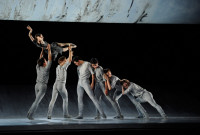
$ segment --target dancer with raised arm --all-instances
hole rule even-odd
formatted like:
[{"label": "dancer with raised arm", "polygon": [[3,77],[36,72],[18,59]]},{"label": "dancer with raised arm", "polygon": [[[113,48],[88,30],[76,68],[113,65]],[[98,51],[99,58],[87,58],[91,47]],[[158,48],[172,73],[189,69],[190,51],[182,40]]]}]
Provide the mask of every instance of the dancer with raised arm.
[{"label": "dancer with raised arm", "polygon": [[48,63],[46,60],[43,56],[43,51],[44,51],[43,47],[42,50],[36,66],[37,76],[35,88],[35,93],[36,97],[35,100],[32,105],[28,112],[27,117],[28,119],[32,120],[34,119],[33,116],[38,107],[38,106],[45,94],[47,89],[47,85],[49,78],[49,74],[50,68],[52,64],[52,62],[51,47],[48,43],[47,47],[48,51]]},{"label": "dancer with raised arm", "polygon": [[72,50],[71,46],[69,46],[69,55],[67,59],[66,58],[65,56],[60,57],[58,60],[59,65],[57,66],[56,71],[56,80],[54,84],[52,94],[52,98],[49,105],[47,117],[49,119],[51,119],[53,108],[57,98],[58,94],[59,92],[63,100],[63,112],[64,118],[70,118],[70,116],[68,110],[68,94],[67,90],[65,86],[66,84],[67,74],[67,70],[70,64],[71,64],[72,58],[73,53]]},{"label": "dancer with raised arm", "polygon": [[[68,46],[71,45],[72,48],[76,48],[77,46],[75,44],[71,43],[63,43],[53,42],[50,44],[51,46],[52,55],[54,62],[55,60],[56,59],[58,54],[62,54],[62,52],[66,52],[68,50]],[[28,31],[29,29],[29,33],[28,35],[32,42],[38,47],[43,48],[45,53],[47,53],[47,46],[49,43],[45,41],[44,42],[44,37],[43,35],[39,33],[35,35],[35,39],[32,35],[32,31],[33,31],[31,27],[29,26],[27,26]]]}]

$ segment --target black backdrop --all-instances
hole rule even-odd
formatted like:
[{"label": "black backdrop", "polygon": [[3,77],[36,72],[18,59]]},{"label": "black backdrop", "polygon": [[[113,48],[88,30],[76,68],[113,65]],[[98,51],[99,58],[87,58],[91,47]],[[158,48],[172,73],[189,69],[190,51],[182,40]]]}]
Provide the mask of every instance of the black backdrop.
[{"label": "black backdrop", "polygon": [[[98,58],[101,66],[111,69],[113,74],[121,78],[126,78],[130,80],[152,92],[156,100],[166,109],[168,105],[178,113],[185,109],[189,114],[192,113],[199,115],[200,112],[198,108],[199,104],[199,64],[199,45],[200,25],[190,24],[116,24],[110,23],[106,24],[102,23],[72,23],[54,22],[4,21],[0,21],[0,50],[1,48],[0,59],[1,63],[0,70],[0,85],[8,86],[23,85],[35,85],[36,73],[35,68],[41,49],[36,47],[30,40],[28,37],[28,31],[25,26],[30,25],[33,29],[33,35],[37,33],[42,33],[48,42],[71,42],[76,44],[78,48],[74,50],[74,55],[79,55],[85,60],[89,61],[93,57]],[[76,85],[77,81],[77,76],[76,67],[73,63],[68,70],[68,74],[67,85]],[[55,80],[55,69],[58,62],[54,62],[51,68],[49,83],[51,86]],[[68,55],[68,51],[67,53],[63,53],[63,55]],[[34,91],[30,89],[26,91]]]}]

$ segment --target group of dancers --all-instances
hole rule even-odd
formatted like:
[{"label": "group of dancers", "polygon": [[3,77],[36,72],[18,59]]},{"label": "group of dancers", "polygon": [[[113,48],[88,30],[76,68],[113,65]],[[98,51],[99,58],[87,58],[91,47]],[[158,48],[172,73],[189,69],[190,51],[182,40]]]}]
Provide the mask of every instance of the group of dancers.
[{"label": "group of dancers", "polygon": [[[37,76],[35,88],[35,92],[36,98],[29,110],[27,116],[28,119],[33,120],[36,109],[37,110],[38,106],[45,94],[47,89],[47,84],[49,79],[49,75],[50,69],[52,62],[56,60],[57,56],[63,52],[69,51],[69,57],[61,56],[58,60],[58,65],[56,69],[56,79],[54,85],[53,84],[52,97],[48,109],[47,118],[51,120],[53,109],[59,92],[63,100],[63,114],[64,118],[83,119],[83,107],[84,109],[83,97],[85,91],[94,104],[97,111],[95,119],[99,119],[103,118],[106,119],[106,114],[105,114],[101,104],[102,100],[102,96],[105,96],[106,98],[111,104],[117,114],[113,119],[123,119],[124,117],[121,112],[121,110],[118,101],[123,95],[126,95],[136,107],[138,114],[137,118],[144,118],[148,120],[149,116],[145,109],[144,109],[140,103],[147,102],[155,108],[160,114],[162,118],[167,118],[167,117],[161,106],[158,105],[153,98],[152,93],[143,88],[136,84],[126,79],[122,79],[120,80],[117,76],[113,75],[110,69],[104,69],[100,66],[97,58],[93,58],[89,61],[91,62],[85,61],[79,56],[73,56],[73,52],[72,49],[78,47],[72,43],[62,43],[54,42],[50,44],[44,40],[43,34],[36,34],[34,38],[32,35],[32,29],[30,26],[26,26],[29,31],[29,37],[34,44],[38,47],[42,48],[42,50],[36,66]],[[78,82],[77,86],[78,104],[78,116],[73,117],[69,114],[68,109],[68,93],[66,87],[67,74],[67,70],[71,63],[73,63],[77,66]],[[48,54],[48,61],[44,57],[44,53]],[[92,78],[90,82],[90,77]]]}]

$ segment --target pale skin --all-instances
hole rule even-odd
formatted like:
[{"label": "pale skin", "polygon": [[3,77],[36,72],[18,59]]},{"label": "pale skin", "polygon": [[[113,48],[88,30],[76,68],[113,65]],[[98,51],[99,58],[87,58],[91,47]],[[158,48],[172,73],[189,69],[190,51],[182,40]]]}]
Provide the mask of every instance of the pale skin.
[{"label": "pale skin", "polygon": [[42,47],[42,51],[41,51],[39,59],[41,59],[43,57],[44,49]]},{"label": "pale skin", "polygon": [[[95,80],[95,76],[96,75],[92,74],[92,80],[91,85],[90,85],[92,90],[94,90]],[[82,60],[78,60],[78,62],[74,61],[74,64],[77,66],[79,66],[83,64],[85,62]]]},{"label": "pale skin", "polygon": [[113,89],[111,87],[111,85],[109,81],[112,76],[112,75],[111,71],[108,71],[105,75],[104,73],[104,77],[106,81],[105,82],[105,94],[108,95],[108,90],[109,90]]},{"label": "pale skin", "polygon": [[[51,61],[52,59],[51,51],[51,47],[48,43],[47,50],[48,48],[48,60]],[[39,56],[40,60],[43,56],[43,49],[44,51],[43,47],[42,50],[40,54],[40,58]],[[44,64],[43,62],[43,67],[46,67],[47,63],[46,58]]]},{"label": "pale skin", "polygon": [[61,66],[63,66],[67,61],[71,62],[72,60],[73,53],[71,45],[69,47],[69,54],[68,58],[63,61],[60,63],[58,64]]},{"label": "pale skin", "polygon": [[111,85],[109,81],[112,76],[112,75],[111,71],[108,71],[105,75],[104,73],[104,77],[105,79],[107,84],[108,90],[111,90],[111,88],[112,90]]},{"label": "pale skin", "polygon": [[91,88],[93,91],[94,89],[95,79],[95,75],[93,73],[92,77]]},{"label": "pale skin", "polygon": [[[34,41],[35,39],[32,35],[32,31],[33,31],[31,27],[28,25],[27,28],[29,30],[29,34],[28,35],[31,41]],[[41,35],[37,37],[37,43],[40,44],[44,44],[44,38],[42,34]],[[71,48],[76,48],[77,46],[71,43],[57,43],[57,45],[62,47],[63,46],[67,45],[71,45],[73,47]],[[64,48],[63,48],[63,52],[64,52],[68,51],[68,47]]]}]

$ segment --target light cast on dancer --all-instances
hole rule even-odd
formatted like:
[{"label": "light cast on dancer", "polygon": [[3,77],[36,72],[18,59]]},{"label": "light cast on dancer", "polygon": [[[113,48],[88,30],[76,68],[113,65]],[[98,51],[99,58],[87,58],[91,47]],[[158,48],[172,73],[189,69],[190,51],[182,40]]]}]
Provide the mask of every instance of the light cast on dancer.
[{"label": "light cast on dancer", "polygon": [[113,75],[112,74],[111,70],[107,68],[108,69],[104,69],[104,79],[106,80],[105,83],[105,95],[110,97],[114,103],[116,108],[114,108],[118,110],[116,110],[118,113],[118,115],[113,118],[117,119],[122,119],[124,118],[122,114],[121,116],[121,110],[119,105],[118,102],[115,101],[116,97],[120,94],[121,91],[120,80],[117,76]]},{"label": "light cast on dancer", "polygon": [[58,94],[59,92],[63,100],[63,112],[64,118],[70,118],[71,116],[69,115],[68,108],[68,93],[65,85],[66,85],[67,74],[67,70],[70,64],[71,64],[72,58],[73,53],[72,50],[71,46],[69,46],[69,58],[68,56],[67,60],[65,56],[60,57],[58,60],[59,65],[57,66],[56,71],[56,80],[53,86],[52,97],[49,106],[47,116],[48,119],[51,119],[52,115],[52,110],[53,112],[54,105],[58,96]]},{"label": "light cast on dancer", "polygon": [[[78,102],[78,107],[79,113],[77,117],[74,118],[79,119],[83,119],[83,106],[84,108],[83,100],[84,90],[88,95],[89,97],[93,102],[96,107],[100,113],[101,117],[106,118],[106,115],[105,115],[103,110],[97,99],[94,95],[94,90],[93,92],[94,86],[94,84],[95,76],[90,63],[86,61],[84,61],[78,56],[77,56],[73,58],[73,60],[74,64],[78,66],[77,68],[78,78],[79,76],[77,88]],[[89,79],[92,74],[92,82],[91,85]]]},{"label": "light cast on dancer", "polygon": [[51,46],[49,45],[47,46],[48,52],[48,63],[46,60],[43,56],[43,47],[39,58],[39,61],[38,59],[36,67],[37,75],[37,76],[35,88],[35,93],[36,97],[35,100],[32,105],[28,112],[27,117],[28,119],[32,120],[34,119],[33,116],[38,107],[38,106],[45,94],[47,89],[47,85],[49,78],[49,74],[50,68],[52,64],[52,63]]},{"label": "light cast on dancer", "polygon": [[[68,47],[70,44],[72,48],[76,48],[77,46],[71,43],[63,43],[53,42],[50,44],[51,46],[52,55],[54,62],[55,60],[56,59],[58,54],[61,54],[62,56],[62,52],[64,52],[68,51]],[[43,48],[45,53],[47,53],[47,49],[46,48],[49,43],[45,41],[44,42],[44,37],[41,33],[35,34],[35,39],[32,35],[32,31],[33,31],[31,27],[29,26],[27,26],[28,31],[29,29],[29,33],[28,35],[32,42],[38,47]]]},{"label": "light cast on dancer", "polygon": [[[114,117],[116,118],[123,118],[122,114],[121,113],[120,109],[117,103],[113,98],[112,96],[105,93],[105,83],[106,83],[104,78],[103,75],[104,77],[104,72],[102,67],[100,66],[97,58],[92,58],[90,61],[91,64],[94,70],[95,76],[95,89],[94,91],[95,95],[99,101],[101,105],[102,101],[102,97],[105,96],[106,98],[111,104],[115,111],[117,115],[117,116]],[[94,118],[97,119],[101,119],[100,114],[98,110],[96,110],[97,114],[98,115]]]},{"label": "light cast on dancer", "polygon": [[144,118],[145,116],[142,112],[141,106],[136,105],[139,103],[143,103],[147,102],[153,107],[157,110],[162,117],[163,118],[167,118],[166,114],[165,113],[161,107],[161,106],[157,104],[153,98],[153,97],[152,93],[148,91],[145,89],[144,89],[138,85],[126,79],[122,79],[121,81],[120,79],[120,82],[122,86],[122,91],[121,96],[120,94],[117,98],[118,101],[119,99],[122,95],[127,95],[131,101],[135,101],[133,103],[135,104],[139,114],[138,118]]}]

